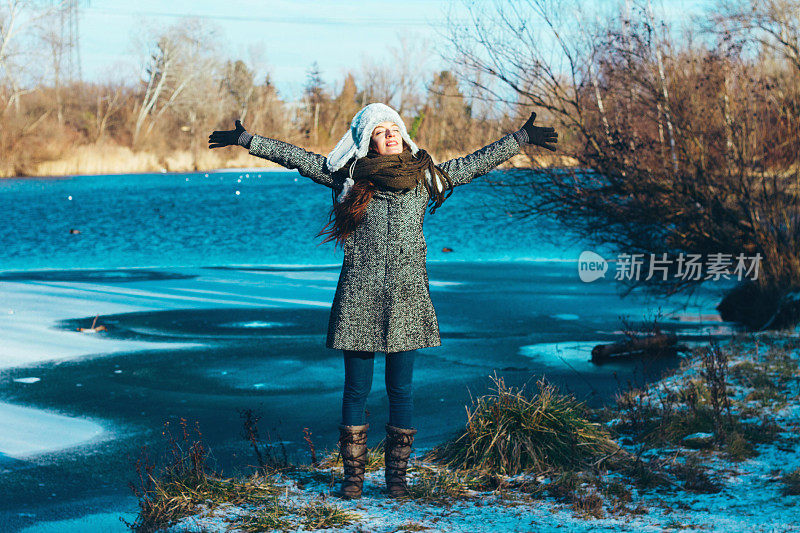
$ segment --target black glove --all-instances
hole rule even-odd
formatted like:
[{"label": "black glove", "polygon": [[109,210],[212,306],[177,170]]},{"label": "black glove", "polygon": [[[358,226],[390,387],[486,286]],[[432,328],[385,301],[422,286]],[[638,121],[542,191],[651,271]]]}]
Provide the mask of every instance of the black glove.
[{"label": "black glove", "polygon": [[235,120],[235,130],[218,130],[213,132],[209,137],[209,149],[234,145],[239,145],[248,148],[251,140],[253,136],[245,130],[240,121]]},{"label": "black glove", "polygon": [[534,122],[537,114],[534,111],[521,129],[520,133],[524,132],[523,139],[527,143],[541,146],[551,151],[556,151],[555,143],[557,143],[558,133],[551,127],[542,127],[534,126]]}]

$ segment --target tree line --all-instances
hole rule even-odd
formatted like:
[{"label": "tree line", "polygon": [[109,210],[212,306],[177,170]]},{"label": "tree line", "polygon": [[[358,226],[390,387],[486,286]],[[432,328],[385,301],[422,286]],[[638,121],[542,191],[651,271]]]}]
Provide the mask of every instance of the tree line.
[{"label": "tree line", "polygon": [[[408,38],[400,39],[397,47],[389,50],[390,61],[364,60],[361,66],[330,85],[316,63],[309,66],[304,90],[298,101],[286,101],[277,89],[269,73],[260,72],[258,54],[254,60],[225,58],[222,51],[207,45],[218,36],[215,27],[198,19],[184,19],[169,27],[144,34],[139,48],[146,52],[141,59],[139,78],[116,72],[108,81],[90,82],[68,79],[63,68],[69,47],[52,28],[57,25],[60,7],[31,1],[13,0],[0,10],[0,176],[21,176],[34,174],[39,163],[68,155],[76,146],[125,146],[136,152],[148,152],[162,158],[178,151],[190,153],[196,169],[201,169],[208,158],[207,137],[210,131],[229,128],[238,117],[251,132],[283,140],[326,154],[346,130],[354,114],[366,103],[385,102],[395,107],[405,119],[415,140],[440,159],[469,147],[477,147],[519,126],[504,118],[492,118],[489,107],[475,106],[451,71],[419,68],[428,52],[424,43]],[[237,156],[235,149],[219,150],[223,160]],[[41,57],[30,55],[34,49],[42,51]]]}]

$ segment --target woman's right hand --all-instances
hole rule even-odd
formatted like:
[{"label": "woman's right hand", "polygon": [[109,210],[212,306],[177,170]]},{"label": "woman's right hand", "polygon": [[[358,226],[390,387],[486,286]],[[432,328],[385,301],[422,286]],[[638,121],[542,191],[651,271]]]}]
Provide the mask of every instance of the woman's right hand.
[{"label": "woman's right hand", "polygon": [[235,129],[231,130],[218,130],[213,132],[209,137],[209,149],[215,148],[236,145],[246,146],[252,137],[245,129],[239,120],[235,120]]}]

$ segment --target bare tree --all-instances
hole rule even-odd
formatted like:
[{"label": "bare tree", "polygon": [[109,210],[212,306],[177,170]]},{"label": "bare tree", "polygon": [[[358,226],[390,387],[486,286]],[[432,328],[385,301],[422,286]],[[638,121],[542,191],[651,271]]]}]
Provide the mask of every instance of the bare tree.
[{"label": "bare tree", "polygon": [[94,140],[95,143],[99,142],[105,134],[108,126],[109,120],[117,113],[121,110],[124,102],[123,95],[125,87],[120,84],[115,85],[109,84],[97,92],[95,119],[96,134]]},{"label": "bare tree", "polygon": [[146,135],[150,134],[155,125],[167,111],[183,105],[190,125],[196,121],[198,110],[185,109],[186,100],[192,100],[191,105],[196,106],[200,104],[196,88],[200,81],[214,79],[215,60],[212,51],[207,45],[209,39],[213,39],[215,31],[196,19],[187,19],[171,27],[151,43],[150,55],[144,67],[143,87],[133,130],[133,142],[136,146],[142,132]]},{"label": "bare tree", "polygon": [[402,114],[414,112],[422,103],[421,96],[424,92],[426,80],[430,79],[432,68],[430,64],[432,45],[429,38],[422,35],[401,35],[398,40],[398,45],[389,48],[398,81],[397,104],[398,113]]},{"label": "bare tree", "polygon": [[[422,124],[420,128],[420,140],[432,150],[441,151],[456,151],[471,143],[469,136],[471,117],[471,108],[466,102],[456,77],[449,71],[445,70],[434,75],[432,81],[429,85],[427,98],[423,112]],[[454,136],[453,132],[464,132]]]},{"label": "bare tree", "polygon": [[245,121],[254,92],[255,88],[254,73],[241,59],[234,62],[228,61],[225,66],[224,76],[221,82],[221,87],[236,103],[240,120]]},{"label": "bare tree", "polygon": [[362,60],[361,68],[355,80],[361,89],[361,106],[374,102],[382,102],[392,106],[402,115],[415,112],[422,103],[420,96],[424,93],[424,82],[429,79],[432,72],[430,67],[431,47],[429,39],[416,35],[398,35],[395,40],[397,44],[388,47],[385,57],[365,56]]},{"label": "bare tree", "polygon": [[800,72],[800,0],[719,0],[712,18],[716,31],[729,32],[736,36],[751,39],[773,51],[790,62],[796,70]]},{"label": "bare tree", "polygon": [[[797,125],[797,97],[786,69],[793,61],[793,19],[776,15],[773,8],[769,19],[759,18],[762,36],[781,44],[782,64],[779,57],[750,56],[733,47],[708,48],[688,34],[677,40],[674,31],[656,17],[649,1],[629,2],[624,14],[591,21],[578,4],[541,0],[513,0],[469,8],[470,24],[451,23],[448,34],[453,68],[461,81],[472,86],[485,98],[513,109],[533,107],[562,130],[564,152],[579,161],[580,169],[557,169],[525,175],[514,182],[520,205],[516,212],[519,216],[556,216],[585,240],[609,244],[621,253],[677,257],[681,253],[722,254],[731,257],[760,254],[762,271],[747,298],[764,304],[758,312],[733,314],[752,327],[777,327],[800,320],[800,304],[787,299],[800,285],[800,225],[797,154],[800,149]],[[677,263],[672,264],[669,277],[629,280],[628,291],[637,286],[664,293],[693,290],[707,279],[676,275]],[[729,26],[746,27],[738,18],[728,17]],[[765,72],[764,59],[771,59],[772,73]],[[767,4],[795,4],[793,0],[775,0]]]},{"label": "bare tree", "polygon": [[272,83],[270,77],[266,75],[263,82],[255,86],[251,118],[248,129],[261,132],[262,135],[275,137],[288,140],[290,142],[297,140],[298,135],[293,126],[293,117],[279,97],[276,89]]},{"label": "bare tree", "polygon": [[360,105],[363,106],[370,103],[379,102],[385,103],[396,108],[397,106],[394,102],[400,91],[400,80],[395,74],[394,66],[390,64],[386,61],[370,57],[364,57],[358,75],[358,84],[362,89],[360,94],[361,100]]},{"label": "bare tree", "polygon": [[320,123],[325,123],[325,115],[330,102],[330,95],[327,91],[320,67],[316,61],[315,61],[308,70],[306,84],[304,89],[303,98],[307,114],[307,131],[314,146],[318,146],[320,141],[319,133],[320,127]]},{"label": "bare tree", "polygon": [[[59,125],[63,127],[64,121],[63,80],[63,67],[65,59],[65,54],[69,54],[69,44],[64,41],[62,33],[57,20],[62,15],[56,11],[49,16],[42,19],[45,24],[41,25],[41,40],[47,49],[50,59],[52,80],[55,94],[55,101],[56,113]],[[60,9],[66,9],[63,4]]]},{"label": "bare tree", "polygon": [[349,127],[350,121],[360,107],[357,88],[354,75],[349,72],[345,77],[340,91],[332,103],[332,116],[328,130],[328,137],[334,139],[340,137]]},{"label": "bare tree", "polygon": [[4,115],[13,104],[18,115],[20,111],[20,97],[33,91],[36,84],[33,80],[26,80],[26,76],[41,77],[33,70],[39,68],[32,56],[37,49],[37,30],[41,21],[56,12],[63,7],[63,2],[47,5],[30,0],[8,0],[0,6],[0,94],[2,109],[0,116]]}]

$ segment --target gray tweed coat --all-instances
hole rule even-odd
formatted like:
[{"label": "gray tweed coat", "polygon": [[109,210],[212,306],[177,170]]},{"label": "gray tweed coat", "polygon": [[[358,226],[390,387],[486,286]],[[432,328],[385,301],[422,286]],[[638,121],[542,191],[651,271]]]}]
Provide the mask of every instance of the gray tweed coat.
[{"label": "gray tweed coat", "polygon": [[[368,205],[365,219],[344,242],[344,259],[331,309],[326,344],[327,348],[391,353],[441,345],[437,318],[431,301],[426,266],[426,243],[423,233],[423,222],[429,193],[421,182],[414,190],[402,192],[377,191]],[[340,180],[327,169],[325,156],[309,152],[288,143],[256,135],[252,138],[249,153],[275,162],[332,189],[338,194],[342,187]],[[454,186],[466,184],[476,177],[484,174],[519,152],[520,146],[513,133],[466,156],[447,161],[438,166],[449,173]]]}]

